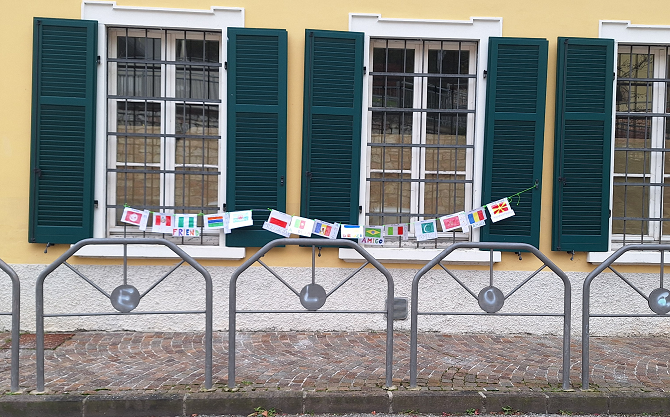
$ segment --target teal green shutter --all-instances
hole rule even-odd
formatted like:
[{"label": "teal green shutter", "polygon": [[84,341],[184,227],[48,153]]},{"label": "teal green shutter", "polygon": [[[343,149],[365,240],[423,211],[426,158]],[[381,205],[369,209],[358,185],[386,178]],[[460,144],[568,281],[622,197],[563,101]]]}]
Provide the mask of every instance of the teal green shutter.
[{"label": "teal green shutter", "polygon": [[286,174],[287,58],[287,34],[286,30],[266,29],[228,28],[227,92],[227,168],[226,211],[232,211],[253,209],[254,226],[236,229],[226,236],[226,245],[232,247],[259,247],[281,236],[262,229],[263,222],[267,220],[270,208],[285,211],[286,201],[285,183]]},{"label": "teal green shutter", "polygon": [[609,213],[612,119],[613,104],[614,58],[614,41],[610,39],[559,38],[557,62],[556,115],[552,249],[563,251],[607,251],[609,238]]},{"label": "teal green shutter", "polygon": [[91,21],[34,18],[31,159],[31,170],[29,216],[29,243],[73,243],[93,235],[95,132],[95,117],[97,49],[97,22]]},{"label": "teal green shutter", "polygon": [[306,30],[303,135],[303,149],[301,213],[304,217],[332,222],[358,224],[362,101],[362,81],[364,73],[363,54],[364,33]]},{"label": "teal green shutter", "polygon": [[540,184],[542,174],[548,45],[547,39],[490,38],[489,47],[484,153],[484,168],[482,202],[484,204],[504,198],[537,184],[537,187],[513,199],[514,216],[495,223],[489,222],[482,229],[481,240],[491,242],[516,242],[539,246],[541,197]]}]

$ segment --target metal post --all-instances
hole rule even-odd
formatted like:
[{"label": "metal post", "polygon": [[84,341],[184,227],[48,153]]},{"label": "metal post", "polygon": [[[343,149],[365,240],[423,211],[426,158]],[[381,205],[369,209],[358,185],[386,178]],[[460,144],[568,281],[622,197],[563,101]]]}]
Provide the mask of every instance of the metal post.
[{"label": "metal post", "polygon": [[19,377],[19,350],[20,328],[20,282],[17,274],[12,268],[0,259],[0,270],[1,270],[8,274],[12,282],[12,308],[11,312],[12,320],[12,328],[11,333],[12,337],[11,348],[11,377],[10,388],[12,392],[19,392],[19,387],[18,383]]}]

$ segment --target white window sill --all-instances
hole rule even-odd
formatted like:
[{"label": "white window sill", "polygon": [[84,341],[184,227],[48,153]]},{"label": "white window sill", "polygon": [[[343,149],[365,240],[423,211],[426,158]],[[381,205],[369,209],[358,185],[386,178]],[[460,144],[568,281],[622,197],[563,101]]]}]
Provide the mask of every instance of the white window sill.
[{"label": "white window sill", "polygon": [[[652,264],[660,264],[661,257],[659,251],[627,251],[612,264],[617,265],[629,265]],[[587,252],[587,262],[595,264],[600,264],[606,260],[610,256],[615,252],[611,251],[609,252]],[[666,262],[670,261],[670,257],[666,254],[665,258]]]},{"label": "white window sill", "polygon": [[[246,248],[237,248],[213,246],[198,246],[184,245],[179,247],[195,259],[206,259],[239,260],[245,258]],[[167,247],[159,245],[128,245],[128,258],[158,258],[175,259],[180,257]],[[123,245],[90,245],[81,248],[74,256],[80,257],[103,258],[123,258]]]},{"label": "white window sill", "polygon": [[[433,259],[441,253],[444,249],[418,249],[396,248],[378,248],[366,247],[365,250],[381,263],[415,263],[424,264]],[[446,257],[443,261],[448,263],[469,265],[480,264],[488,264],[490,260],[490,252],[476,249],[457,249]],[[360,254],[353,249],[343,248],[339,248],[339,258],[347,262],[359,262],[365,259]],[[493,251],[493,262],[501,262],[501,252]]]}]

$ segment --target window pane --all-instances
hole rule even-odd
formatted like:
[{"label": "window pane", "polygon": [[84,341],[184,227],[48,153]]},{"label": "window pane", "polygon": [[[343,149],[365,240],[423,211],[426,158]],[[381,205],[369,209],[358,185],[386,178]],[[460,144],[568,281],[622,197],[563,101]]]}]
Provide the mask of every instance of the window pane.
[{"label": "window pane", "polygon": [[127,136],[117,135],[117,163],[159,163],[161,155],[161,138],[157,137],[141,137],[142,134],[161,134],[161,104],[146,102],[141,103],[124,101],[126,102],[117,102],[117,132],[133,134],[139,134],[139,135]]},{"label": "window pane", "polygon": [[[219,99],[219,67],[214,66],[182,65],[176,65],[176,97],[181,98],[204,99]],[[205,40],[178,39],[176,43],[177,45],[177,61],[183,61],[195,63],[201,62],[214,63],[219,63],[219,41]]]},{"label": "window pane", "polygon": [[200,207],[211,207],[216,208],[218,205],[218,175],[200,174],[201,173],[188,174],[189,171],[204,171],[216,174],[219,170],[215,168],[184,168],[178,170],[175,176],[175,206],[197,207],[199,208],[189,209],[182,211],[185,213],[197,214],[201,212]]},{"label": "window pane", "polygon": [[[131,172],[127,173],[121,172],[117,174],[116,188],[117,200],[117,204],[122,205],[128,205],[133,207],[158,206],[160,202],[160,175],[157,167],[141,167],[142,170],[156,171],[156,173],[135,173]],[[120,220],[123,210],[116,210],[116,225],[124,225]],[[127,168],[132,170],[133,168]]]},{"label": "window pane", "polygon": [[442,42],[443,47],[450,45],[457,49],[447,50],[441,50],[431,49],[428,53],[428,72],[434,74],[469,74],[470,58],[470,50],[458,50],[461,45],[463,44],[454,42],[455,43]]},{"label": "window pane", "polygon": [[[383,178],[385,181],[370,181],[370,188],[369,213],[374,214],[378,214],[409,213],[411,201],[411,184],[408,182],[398,182],[399,178],[410,179],[409,174],[391,174],[371,173],[371,178]],[[409,217],[403,215],[404,220],[400,221],[400,216],[383,216],[369,216],[369,225],[379,225],[391,223],[405,222],[409,222]]]},{"label": "window pane", "polygon": [[117,39],[117,54],[116,58],[123,59],[129,59],[148,62],[125,62],[111,63],[116,66],[117,76],[117,90],[115,94],[123,96],[152,97],[159,97],[161,89],[161,66],[149,61],[159,61],[161,58],[161,39],[145,37],[133,37],[119,36]]},{"label": "window pane", "polygon": [[[372,107],[388,107],[413,108],[414,81],[413,77],[392,76],[384,75],[373,75],[373,80]],[[414,49],[380,48],[375,48],[373,53],[374,57],[373,67],[375,72],[410,73],[414,72]]]},{"label": "window pane", "polygon": [[[615,219],[616,217],[635,218],[642,218],[649,217],[649,186],[643,184],[649,182],[640,178],[628,178],[626,182],[630,185],[622,185],[623,178],[615,177],[614,181],[613,196],[613,210],[612,215]],[[649,221],[633,220],[619,220],[613,219],[613,233],[619,234],[623,233],[635,235],[646,235],[648,232]]]},{"label": "window pane", "polygon": [[179,135],[198,135],[217,136],[219,133],[219,105],[176,105],[175,132]]},{"label": "window pane", "polygon": [[[465,183],[444,183],[428,182],[425,185],[424,200],[424,213],[429,213],[436,217],[439,216],[463,211],[465,207]],[[452,179],[463,182],[466,178],[462,175],[452,177]],[[426,175],[426,180],[433,180],[437,179],[437,175]]]},{"label": "window pane", "polygon": [[630,79],[641,78],[653,78],[654,74],[654,55],[647,53],[632,53],[630,48],[629,51],[618,54],[618,65],[617,69],[619,80],[617,87],[617,111],[622,112],[648,112],[652,111],[652,83],[647,81],[636,81]]}]

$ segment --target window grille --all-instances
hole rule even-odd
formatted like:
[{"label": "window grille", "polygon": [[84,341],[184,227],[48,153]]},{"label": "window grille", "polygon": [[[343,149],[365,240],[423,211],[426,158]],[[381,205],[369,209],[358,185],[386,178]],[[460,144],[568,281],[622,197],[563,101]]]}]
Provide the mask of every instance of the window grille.
[{"label": "window grille", "polygon": [[617,73],[615,136],[612,217],[612,230],[614,246],[638,243],[670,243],[670,228],[665,227],[670,217],[670,197],[667,191],[670,184],[670,167],[668,163],[670,139],[667,120],[670,115],[669,90],[669,46],[650,46],[620,45],[618,50]]},{"label": "window grille", "polygon": [[[372,82],[369,112],[371,125],[367,151],[368,162],[366,223],[370,225],[409,223],[472,209],[475,111],[477,47],[476,42],[419,40],[372,40]],[[421,243],[421,245],[442,245],[460,240],[467,240],[468,236],[458,232],[440,233],[440,239]],[[403,246],[402,240],[398,239],[396,245]]]},{"label": "window grille", "polygon": [[[107,226],[109,235],[127,236],[138,235],[150,237],[161,236],[182,244],[219,244],[218,233],[210,235],[203,233],[197,238],[175,238],[150,232],[150,224],[145,233],[120,221],[124,206],[174,214],[206,214],[218,212],[221,157],[220,115],[221,111],[220,82],[221,60],[221,34],[205,31],[114,28],[108,28],[107,87]],[[202,217],[199,217],[199,226],[202,231]]]}]

